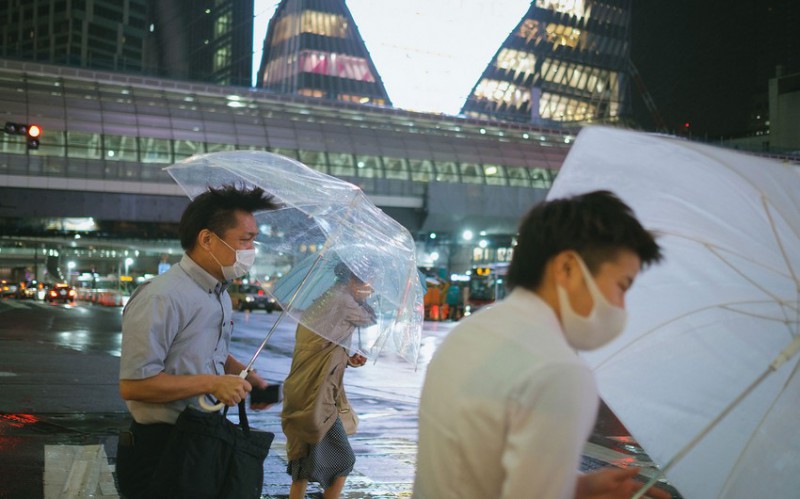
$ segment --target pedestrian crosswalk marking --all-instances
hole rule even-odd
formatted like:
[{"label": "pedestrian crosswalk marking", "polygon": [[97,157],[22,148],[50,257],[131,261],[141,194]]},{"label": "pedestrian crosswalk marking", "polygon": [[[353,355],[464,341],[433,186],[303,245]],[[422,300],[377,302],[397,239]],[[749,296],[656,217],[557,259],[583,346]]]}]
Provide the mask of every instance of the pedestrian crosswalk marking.
[{"label": "pedestrian crosswalk marking", "polygon": [[119,498],[113,478],[113,467],[109,465],[107,456],[102,445],[45,445],[44,492],[45,499],[89,497],[102,498]]}]

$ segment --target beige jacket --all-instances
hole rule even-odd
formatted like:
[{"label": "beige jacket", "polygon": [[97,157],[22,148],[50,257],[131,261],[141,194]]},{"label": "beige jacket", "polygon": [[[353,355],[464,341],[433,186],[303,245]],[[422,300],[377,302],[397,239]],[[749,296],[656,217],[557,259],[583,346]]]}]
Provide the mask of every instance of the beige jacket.
[{"label": "beige jacket", "polygon": [[[309,444],[319,443],[335,422],[338,414],[348,435],[356,432],[358,421],[357,415],[350,406],[343,387],[343,376],[348,360],[348,352],[344,347],[317,334],[303,324],[299,324],[296,333],[296,341],[290,373],[284,383],[284,397],[281,417],[283,430],[287,438],[287,459],[292,460],[308,455]],[[333,300],[322,298],[319,302],[331,306],[331,300],[337,304],[330,313],[340,316],[342,321],[348,323],[346,328],[340,326],[334,328],[339,335],[345,328],[350,336],[356,325],[367,325],[372,322],[369,313],[362,309],[349,294],[341,294]]]}]

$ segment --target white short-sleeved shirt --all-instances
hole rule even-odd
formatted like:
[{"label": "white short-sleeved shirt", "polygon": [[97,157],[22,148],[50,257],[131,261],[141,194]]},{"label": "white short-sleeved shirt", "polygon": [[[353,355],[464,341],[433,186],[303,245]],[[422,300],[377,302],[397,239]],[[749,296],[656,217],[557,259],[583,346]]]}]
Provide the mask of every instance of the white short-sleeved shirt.
[{"label": "white short-sleeved shirt", "polygon": [[595,421],[599,400],[592,371],[567,344],[554,311],[534,293],[518,288],[504,300],[466,319],[451,331],[437,351],[428,367],[419,410],[419,438],[414,497],[422,499],[469,499],[504,498],[571,499],[574,494],[581,452]]},{"label": "white short-sleeved shirt", "polygon": [[[188,255],[184,255],[178,265],[174,265],[166,272],[139,286],[129,300],[123,312],[120,379],[140,380],[154,376],[162,372],[175,375],[194,374],[224,374],[224,365],[227,359],[233,326],[231,301],[226,289],[228,284],[220,282],[194,262]],[[159,404],[136,401],[125,401],[133,419],[142,424],[159,423],[174,423],[182,410],[188,405],[198,406],[194,398]]]}]

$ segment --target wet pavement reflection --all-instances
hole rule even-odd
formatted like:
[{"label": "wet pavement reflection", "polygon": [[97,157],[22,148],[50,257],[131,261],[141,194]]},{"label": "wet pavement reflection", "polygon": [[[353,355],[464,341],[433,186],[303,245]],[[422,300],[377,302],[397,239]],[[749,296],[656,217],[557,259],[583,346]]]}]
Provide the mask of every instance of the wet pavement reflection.
[{"label": "wet pavement reflection", "polygon": [[[4,407],[16,409],[0,414],[0,498],[36,499],[44,496],[44,467],[57,459],[77,459],[79,452],[62,452],[53,446],[91,446],[93,456],[114,465],[118,432],[130,423],[116,390],[120,337],[120,310],[81,304],[68,307],[27,307],[27,315],[19,308],[0,308],[0,388],[7,402]],[[416,455],[418,404],[426,367],[439,344],[456,323],[433,322],[425,324],[419,363],[416,367],[390,355],[370,360],[364,368],[346,370],[345,384],[350,401],[360,416],[359,432],[350,438],[357,460],[341,498],[346,499],[411,497]],[[649,459],[606,407],[602,409],[596,430],[583,457],[580,468],[588,470],[609,464],[621,466],[642,466],[646,477],[655,470]],[[286,473],[285,438],[281,431],[278,405],[268,410],[250,413],[251,426],[277,434],[265,465],[264,498],[288,498],[290,479]],[[289,372],[296,324],[285,318],[254,365],[262,376],[271,381],[281,382]],[[256,312],[236,312],[232,352],[239,360],[248,361],[279,315]],[[98,478],[96,497],[111,497],[107,483]],[[321,491],[309,485],[309,498]],[[47,363],[37,368],[36,362]]]}]

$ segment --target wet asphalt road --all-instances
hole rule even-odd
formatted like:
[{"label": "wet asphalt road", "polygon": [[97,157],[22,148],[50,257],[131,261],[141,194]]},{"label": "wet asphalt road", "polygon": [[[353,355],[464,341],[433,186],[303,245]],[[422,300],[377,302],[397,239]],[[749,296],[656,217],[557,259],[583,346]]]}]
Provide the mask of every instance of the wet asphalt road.
[{"label": "wet asphalt road", "polygon": [[[118,430],[128,427],[129,417],[117,393],[117,379],[121,333],[121,309],[96,306],[82,302],[72,305],[11,300],[0,300],[0,498],[38,499],[51,493],[45,468],[49,465],[47,451],[57,445],[80,446],[101,445],[109,462],[114,463]],[[360,369],[348,370],[345,382],[351,403],[357,408],[361,421],[359,431],[351,440],[358,462],[343,497],[402,497],[410,495],[416,447],[416,412],[425,365],[441,339],[452,326],[448,323],[432,323],[427,326],[418,370],[401,359],[385,357]],[[280,430],[279,407],[275,406],[269,410],[250,414],[251,426],[275,432],[276,438],[265,466],[265,497],[288,497],[289,479],[285,472],[285,439]],[[281,323],[255,364],[261,375],[270,380],[281,382],[289,372],[295,325],[288,319]],[[279,313],[234,312],[235,327],[232,353],[243,362],[248,362]]]},{"label": "wet asphalt road", "polygon": [[[0,305],[0,499],[58,497],[64,490],[74,495],[89,482],[95,497],[117,497],[113,475],[118,430],[126,428],[130,421],[116,390],[121,336],[121,310],[79,302],[75,305],[51,305],[31,301],[1,300]],[[348,397],[360,416],[359,432],[350,439],[358,461],[342,495],[344,499],[410,497],[416,450],[418,401],[427,362],[453,323],[425,323],[420,360],[416,369],[401,359],[385,356],[361,369],[347,370],[345,381]],[[598,428],[583,457],[582,468],[588,469],[609,463],[625,466],[637,463],[652,473],[652,465],[611,414],[601,415]],[[264,498],[288,498],[289,478],[285,471],[285,438],[280,431],[279,406],[250,415],[251,425],[277,434],[265,465]],[[284,319],[255,363],[260,374],[269,380],[282,381],[289,372],[295,324]],[[232,353],[246,364],[279,314],[257,311],[236,313]],[[318,491],[311,484],[309,494]]]}]

